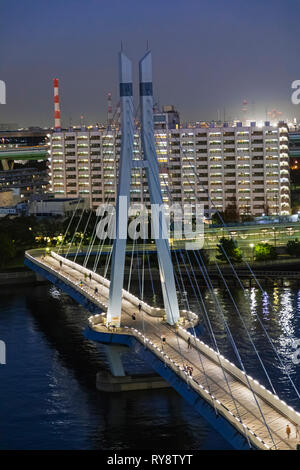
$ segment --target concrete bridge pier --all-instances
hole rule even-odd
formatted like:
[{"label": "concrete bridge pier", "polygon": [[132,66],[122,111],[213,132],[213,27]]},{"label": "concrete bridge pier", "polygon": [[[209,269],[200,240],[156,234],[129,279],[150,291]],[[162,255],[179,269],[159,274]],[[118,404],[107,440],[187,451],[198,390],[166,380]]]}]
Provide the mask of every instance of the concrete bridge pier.
[{"label": "concrete bridge pier", "polygon": [[125,377],[125,372],[122,361],[121,355],[124,353],[129,351],[129,347],[128,346],[118,345],[104,345],[105,352],[108,360],[109,362],[111,373],[114,377]]},{"label": "concrete bridge pier", "polygon": [[166,388],[170,386],[167,382],[154,371],[152,374],[146,374],[126,375],[122,361],[122,354],[130,351],[130,347],[125,345],[107,344],[102,343],[104,347],[106,355],[108,359],[110,367],[110,372],[102,370],[98,371],[96,377],[96,387],[99,391],[106,392],[118,392],[142,390]]}]

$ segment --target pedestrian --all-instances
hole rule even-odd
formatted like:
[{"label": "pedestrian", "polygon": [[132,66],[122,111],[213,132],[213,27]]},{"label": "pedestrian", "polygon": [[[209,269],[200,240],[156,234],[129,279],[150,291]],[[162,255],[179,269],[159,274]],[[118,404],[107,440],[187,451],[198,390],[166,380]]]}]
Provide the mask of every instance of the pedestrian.
[{"label": "pedestrian", "polygon": [[188,345],[188,349],[192,348],[191,347],[191,340],[189,335],[187,343]]},{"label": "pedestrian", "polygon": [[295,432],[296,436],[294,437],[299,438],[300,437],[299,428],[298,424],[295,424]]},{"label": "pedestrian", "polygon": [[189,373],[190,377],[192,377],[193,369],[194,368],[190,366],[189,369]]},{"label": "pedestrian", "polygon": [[136,320],[136,317],[134,313],[131,315],[131,316],[133,320]]},{"label": "pedestrian", "polygon": [[161,337],[161,340],[164,344],[166,342],[166,338],[163,334]]},{"label": "pedestrian", "polygon": [[60,259],[60,269],[62,266],[62,261]]},{"label": "pedestrian", "polygon": [[142,309],[142,304],[140,303],[139,302],[138,309],[140,313]]},{"label": "pedestrian", "polygon": [[287,424],[286,428],[286,432],[288,439],[289,439],[291,431],[291,429],[289,425]]},{"label": "pedestrian", "polygon": [[91,273],[89,273],[89,278],[91,282],[92,277]]},{"label": "pedestrian", "polygon": [[96,295],[98,293],[98,289],[99,288],[95,287],[94,292]]}]

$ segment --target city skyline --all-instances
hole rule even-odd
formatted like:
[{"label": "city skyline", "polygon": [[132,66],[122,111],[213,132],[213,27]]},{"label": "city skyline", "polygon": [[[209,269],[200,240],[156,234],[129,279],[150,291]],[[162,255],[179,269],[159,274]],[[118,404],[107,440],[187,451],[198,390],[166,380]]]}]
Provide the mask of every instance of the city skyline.
[{"label": "city skyline", "polygon": [[63,127],[79,123],[82,114],[86,124],[106,121],[107,93],[112,92],[114,107],[118,100],[117,54],[122,40],[124,49],[135,61],[134,79],[137,79],[137,59],[146,49],[147,40],[153,53],[155,83],[154,96],[162,104],[174,104],[179,111],[183,121],[223,118],[225,108],[225,119],[239,119],[243,116],[242,107],[243,100],[247,100],[248,118],[262,120],[266,119],[266,111],[276,109],[282,112],[283,119],[299,118],[299,108],[291,103],[291,83],[299,77],[297,63],[294,59],[297,53],[297,15],[300,5],[296,0],[284,4],[278,1],[254,2],[247,4],[233,0],[225,5],[220,0],[215,0],[208,5],[193,1],[183,4],[177,1],[163,3],[155,1],[150,4],[133,0],[125,3],[115,0],[108,5],[100,1],[88,0],[83,4],[76,0],[61,3],[56,0],[39,2],[30,0],[23,4],[15,0],[8,2],[4,0],[2,9],[0,43],[2,59],[1,77],[7,84],[7,104],[0,107],[0,122],[16,122],[20,126],[40,125],[53,126],[53,99],[52,78],[60,78],[61,111]]}]

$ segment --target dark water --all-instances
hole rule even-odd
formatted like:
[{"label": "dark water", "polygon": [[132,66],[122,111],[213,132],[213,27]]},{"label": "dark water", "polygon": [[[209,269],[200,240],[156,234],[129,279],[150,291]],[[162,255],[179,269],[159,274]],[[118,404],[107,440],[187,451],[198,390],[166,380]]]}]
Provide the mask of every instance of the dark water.
[{"label": "dark water", "polygon": [[[226,449],[230,446],[172,390],[134,392],[111,395],[95,391],[95,375],[97,370],[107,368],[106,359],[100,346],[85,340],[82,334],[89,314],[64,294],[56,295],[52,286],[38,286],[6,288],[0,289],[0,339],[6,341],[7,353],[7,365],[0,365],[0,449],[170,449]],[[266,342],[255,315],[256,311],[262,311],[261,318],[271,334],[292,377],[300,388],[299,374],[300,366],[294,365],[291,359],[292,349],[290,338],[300,338],[300,292],[288,287],[282,289],[270,289],[269,295],[275,303],[275,309],[273,313],[266,307],[266,298],[254,289],[250,291],[250,302],[244,298],[241,291],[234,292],[237,303],[243,310],[244,319],[253,335],[282,397],[296,408],[299,403]],[[224,292],[216,291],[226,317],[241,350],[242,357],[252,375],[264,380],[233,308]],[[218,332],[217,340],[225,354],[235,359],[222,322],[208,294],[204,292],[206,303],[211,312],[212,323]],[[136,358],[126,356],[126,367],[129,372],[146,370],[147,366]],[[199,306],[195,301],[190,307],[199,312]],[[202,333],[210,341],[206,330]]]}]

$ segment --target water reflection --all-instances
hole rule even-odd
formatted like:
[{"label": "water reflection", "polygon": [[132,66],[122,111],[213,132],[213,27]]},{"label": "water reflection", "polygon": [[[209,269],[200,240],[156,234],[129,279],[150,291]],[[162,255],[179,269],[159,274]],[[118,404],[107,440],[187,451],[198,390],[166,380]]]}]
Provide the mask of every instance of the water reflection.
[{"label": "water reflection", "polygon": [[[228,448],[228,444],[172,390],[151,391],[112,395],[96,392],[95,387],[95,376],[97,371],[108,366],[102,347],[86,340],[82,335],[89,314],[63,293],[53,295],[50,285],[31,288],[3,289],[0,296],[0,311],[1,337],[7,344],[7,366],[1,368],[0,407],[1,422],[5,424],[5,432],[1,439],[1,448],[122,449],[136,448],[181,449]],[[244,293],[241,289],[232,289],[232,294],[246,326],[261,356],[279,395],[290,404],[299,409],[299,401],[293,389],[261,327],[259,319],[268,332],[295,384],[300,387],[299,373],[300,365],[294,364],[292,358],[294,351],[292,341],[300,337],[300,290],[292,287],[279,288],[275,286],[264,293],[253,287]],[[228,294],[224,289],[213,289],[239,350],[247,371],[264,385],[270,387],[244,327]],[[203,300],[221,353],[237,364],[237,359],[227,334],[213,295],[205,289],[201,289]],[[201,334],[206,342],[213,345],[212,339],[205,324],[201,305],[189,291],[190,308],[199,314],[202,323]],[[151,370],[139,357],[129,354],[125,356],[125,368],[131,373]],[[162,305],[161,294],[155,282],[156,299],[157,307]],[[151,301],[153,294],[151,287],[145,287],[145,300]],[[139,286],[133,282],[133,292],[138,294]],[[273,310],[267,303],[268,298],[273,301]]]}]

